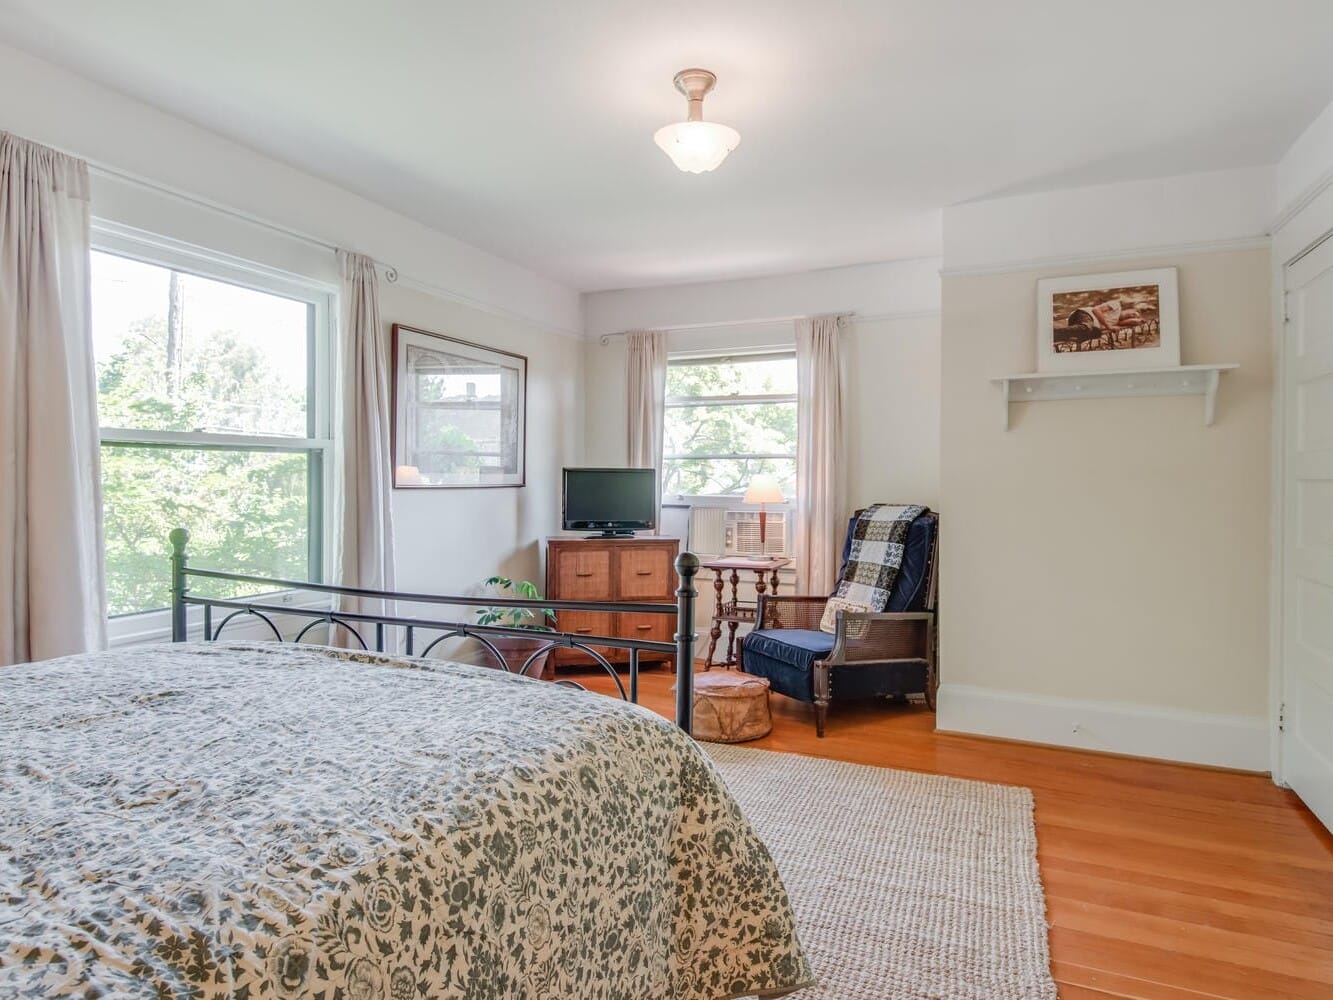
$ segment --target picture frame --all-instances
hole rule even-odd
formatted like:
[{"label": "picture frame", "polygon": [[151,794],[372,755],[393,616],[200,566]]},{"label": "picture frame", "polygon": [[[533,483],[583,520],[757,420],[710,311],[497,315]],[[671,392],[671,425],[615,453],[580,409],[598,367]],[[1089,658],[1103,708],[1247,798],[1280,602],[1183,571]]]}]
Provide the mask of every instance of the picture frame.
[{"label": "picture frame", "polygon": [[392,325],[392,425],[393,487],[399,489],[523,487],[526,481],[526,394],[528,358],[520,355],[401,324]]},{"label": "picture frame", "polygon": [[1037,284],[1037,371],[1044,373],[1156,369],[1180,366],[1180,334],[1176,267],[1040,279]]}]

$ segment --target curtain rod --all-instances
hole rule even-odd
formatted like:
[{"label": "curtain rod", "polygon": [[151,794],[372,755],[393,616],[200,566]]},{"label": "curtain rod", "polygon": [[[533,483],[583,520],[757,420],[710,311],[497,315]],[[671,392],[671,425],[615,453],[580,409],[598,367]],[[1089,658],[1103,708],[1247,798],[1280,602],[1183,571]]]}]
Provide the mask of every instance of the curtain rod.
[{"label": "curtain rod", "polygon": [[[280,235],[319,249],[335,252],[342,248],[331,242],[274,222],[259,216],[128,171],[117,168],[61,150],[69,155],[84,159],[92,173],[117,180],[247,222]],[[375,258],[370,258],[380,270],[388,283],[397,283],[399,275],[396,268]]]},{"label": "curtain rod", "polygon": [[[745,321],[722,321],[670,326],[663,328],[668,332],[684,332],[696,330],[763,326],[809,318],[806,314]],[[609,344],[612,338],[625,337],[631,330],[609,332],[599,336],[599,342],[604,346]],[[837,314],[838,328],[845,328],[856,315],[855,310]]]}]

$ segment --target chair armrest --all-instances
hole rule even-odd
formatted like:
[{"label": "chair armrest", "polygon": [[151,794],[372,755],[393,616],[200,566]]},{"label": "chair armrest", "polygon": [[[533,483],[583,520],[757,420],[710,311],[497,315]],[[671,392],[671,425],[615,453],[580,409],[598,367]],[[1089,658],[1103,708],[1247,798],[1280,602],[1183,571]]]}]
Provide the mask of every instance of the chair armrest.
[{"label": "chair armrest", "polygon": [[896,660],[919,660],[930,661],[933,657],[933,642],[934,614],[930,612],[895,612],[873,613],[839,611],[834,646],[828,658],[829,663],[842,664]]},{"label": "chair armrest", "polygon": [[772,629],[785,628],[817,630],[829,598],[825,596],[773,595],[760,595],[756,615],[756,629]]}]

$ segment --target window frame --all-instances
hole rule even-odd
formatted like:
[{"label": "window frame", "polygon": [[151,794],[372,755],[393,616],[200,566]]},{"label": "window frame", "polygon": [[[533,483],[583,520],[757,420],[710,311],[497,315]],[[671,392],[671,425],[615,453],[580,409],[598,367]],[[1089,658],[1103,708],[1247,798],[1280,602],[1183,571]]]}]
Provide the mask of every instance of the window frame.
[{"label": "window frame", "polygon": [[[308,455],[308,563],[311,582],[322,582],[331,557],[331,506],[336,450],[333,428],[334,410],[337,286],[226,254],[95,218],[91,228],[91,250],[309,304],[307,336],[307,416],[305,437],[137,429],[102,426],[99,416],[99,445],[299,454]],[[170,633],[169,608],[154,608],[107,616],[112,645],[148,641]],[[275,602],[296,605],[298,592],[286,591],[269,595]],[[165,578],[168,568],[165,556],[162,569]]]},{"label": "window frame", "polygon": [[[668,366],[684,366],[715,365],[733,361],[796,360],[795,347],[774,347],[721,352],[668,354]],[[666,397],[664,407],[664,423],[666,410],[708,406],[730,406],[777,404],[797,404],[797,392],[765,394],[712,396]],[[715,453],[679,456],[668,454],[663,451],[664,478],[666,462],[693,459],[716,460],[796,460],[795,449],[790,454],[764,453]],[[675,493],[665,495],[693,506],[734,507],[745,510],[740,497],[733,495]],[[784,503],[766,505],[769,510],[795,512],[797,499],[793,496]]]}]

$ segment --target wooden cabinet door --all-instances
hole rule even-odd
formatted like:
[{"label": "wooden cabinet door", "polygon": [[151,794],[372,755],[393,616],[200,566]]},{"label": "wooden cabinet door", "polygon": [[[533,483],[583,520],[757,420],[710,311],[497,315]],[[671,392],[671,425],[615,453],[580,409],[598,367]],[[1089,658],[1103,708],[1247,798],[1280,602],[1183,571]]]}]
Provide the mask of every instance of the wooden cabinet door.
[{"label": "wooden cabinet door", "polygon": [[627,547],[618,553],[618,597],[623,600],[661,599],[672,592],[672,557],[668,548],[660,546],[648,547]]},{"label": "wooden cabinet door", "polygon": [[587,601],[606,601],[610,599],[611,589],[611,553],[608,549],[560,548],[555,551],[553,578],[555,582],[555,592],[560,600]]}]

